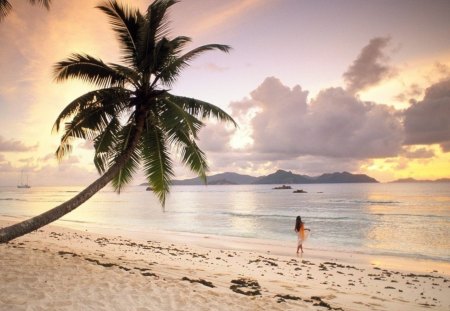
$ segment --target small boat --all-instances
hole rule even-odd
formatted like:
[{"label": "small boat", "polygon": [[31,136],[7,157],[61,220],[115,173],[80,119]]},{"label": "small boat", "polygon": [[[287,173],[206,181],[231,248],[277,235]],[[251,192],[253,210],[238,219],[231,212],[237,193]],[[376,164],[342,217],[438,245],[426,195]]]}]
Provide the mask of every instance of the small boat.
[{"label": "small boat", "polygon": [[308,192],[302,189],[298,189],[292,192],[295,193],[306,193]]},{"label": "small boat", "polygon": [[282,185],[282,186],[272,188],[276,190],[293,189],[292,188],[291,186]]},{"label": "small boat", "polygon": [[28,174],[26,177],[26,183],[23,182],[23,170],[21,173],[20,183],[17,186],[17,188],[25,188],[27,189],[32,187],[28,184]]}]

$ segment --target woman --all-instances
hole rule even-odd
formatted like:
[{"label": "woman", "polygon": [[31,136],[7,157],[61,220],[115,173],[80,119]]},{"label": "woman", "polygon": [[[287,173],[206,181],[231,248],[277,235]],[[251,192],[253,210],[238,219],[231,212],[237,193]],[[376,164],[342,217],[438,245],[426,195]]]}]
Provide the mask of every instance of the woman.
[{"label": "woman", "polygon": [[305,230],[310,231],[310,229],[305,228],[304,224],[301,220],[301,216],[297,216],[296,220],[295,229],[298,235],[297,254],[298,254],[300,249],[303,254],[302,242],[303,243],[306,237],[305,234]]}]

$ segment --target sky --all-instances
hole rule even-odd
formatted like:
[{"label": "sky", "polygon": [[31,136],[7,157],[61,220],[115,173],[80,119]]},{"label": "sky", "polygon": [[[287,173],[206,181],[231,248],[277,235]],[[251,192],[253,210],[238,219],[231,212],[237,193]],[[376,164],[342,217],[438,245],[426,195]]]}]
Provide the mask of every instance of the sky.
[{"label": "sky", "polygon": [[[232,48],[231,53],[209,52],[194,60],[173,87],[172,93],[208,101],[227,111],[240,125],[236,128],[211,122],[201,131],[199,145],[207,154],[211,174],[231,171],[256,176],[266,175],[281,169],[312,176],[339,171],[366,174],[382,182],[403,178],[434,179],[450,177],[450,0],[387,0],[371,1],[349,0],[182,0],[170,9],[171,36],[186,35],[193,39],[191,47],[211,43],[229,44]],[[76,80],[57,84],[52,77],[53,65],[74,53],[86,53],[108,62],[120,62],[120,49],[106,17],[95,7],[100,1],[86,0],[75,1],[65,0],[53,1],[49,11],[25,1],[11,0],[13,10],[0,24],[0,186],[15,186],[23,170],[33,186],[60,185],[87,185],[98,177],[93,161],[92,143],[78,141],[71,155],[59,163],[54,156],[61,134],[52,132],[52,126],[58,115],[70,101],[93,88]],[[176,163],[176,179],[187,178],[194,175]],[[122,1],[144,11],[151,1],[129,1]],[[133,183],[138,184],[144,181],[143,175],[137,174]]]}]

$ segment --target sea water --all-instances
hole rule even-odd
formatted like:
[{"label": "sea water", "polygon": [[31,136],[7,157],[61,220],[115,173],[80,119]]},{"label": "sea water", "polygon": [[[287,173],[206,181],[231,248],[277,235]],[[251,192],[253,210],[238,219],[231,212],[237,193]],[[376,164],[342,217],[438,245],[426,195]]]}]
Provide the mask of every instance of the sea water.
[{"label": "sea water", "polygon": [[[296,216],[300,215],[311,233],[307,243],[308,248],[323,249],[446,261],[450,261],[450,183],[381,183],[377,184],[328,184],[292,185],[292,190],[274,190],[275,185],[177,186],[172,186],[164,211],[153,193],[140,186],[130,186],[119,195],[110,189],[102,190],[79,208],[57,221],[58,225],[80,229],[118,229],[143,233],[154,230],[162,230],[289,241],[295,241],[294,225]],[[84,188],[78,187],[35,187],[28,189],[19,189],[11,187],[0,187],[0,215],[24,218],[34,216],[71,198]],[[293,193],[293,189],[303,189],[307,193]]]}]

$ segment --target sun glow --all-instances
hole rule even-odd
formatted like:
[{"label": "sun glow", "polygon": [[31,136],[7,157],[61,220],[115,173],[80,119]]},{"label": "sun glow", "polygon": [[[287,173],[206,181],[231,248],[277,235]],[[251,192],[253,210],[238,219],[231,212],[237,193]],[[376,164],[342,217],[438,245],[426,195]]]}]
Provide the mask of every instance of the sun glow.
[{"label": "sun glow", "polygon": [[[443,153],[439,145],[432,145],[427,148],[435,153],[433,157],[419,158],[408,158],[404,156],[382,159],[374,159],[362,166],[362,171],[367,174],[383,182],[406,178],[412,178],[420,180],[432,180],[442,178],[448,178],[450,175],[450,153]],[[420,146],[416,146],[412,150],[420,148]]]}]

